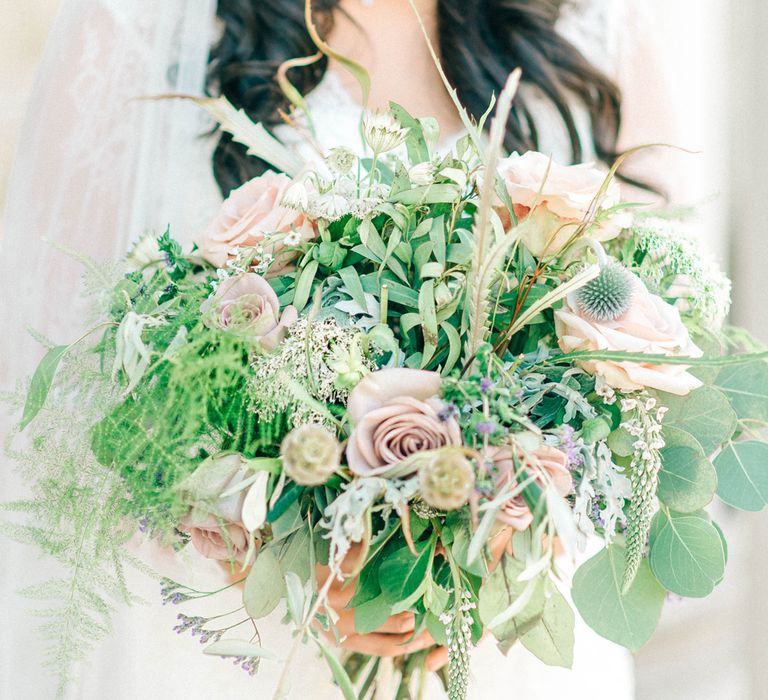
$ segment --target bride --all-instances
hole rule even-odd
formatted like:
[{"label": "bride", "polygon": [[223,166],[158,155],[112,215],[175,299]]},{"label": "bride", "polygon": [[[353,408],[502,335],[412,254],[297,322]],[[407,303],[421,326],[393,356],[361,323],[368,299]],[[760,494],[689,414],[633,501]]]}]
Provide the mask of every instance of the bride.
[{"label": "bride", "polygon": [[[160,5],[144,0],[71,0],[63,9],[44,62],[10,192],[2,276],[9,331],[3,335],[0,384],[5,388],[28,372],[39,352],[21,334],[27,324],[55,340],[73,336],[73,327],[86,324],[82,307],[60,301],[75,299],[80,277],[73,263],[58,250],[37,241],[39,235],[98,258],[116,257],[143,231],[159,231],[170,223],[177,238],[191,240],[203,229],[225,195],[266,168],[228,138],[203,138],[207,125],[188,103],[147,103],[133,98],[168,92],[200,93],[207,73],[208,87],[269,126],[279,138],[309,160],[323,147],[346,145],[359,151],[360,87],[340,63],[324,60],[289,72],[290,80],[307,96],[317,139],[311,146],[295,119],[286,124],[287,103],[276,83],[278,68],[287,59],[311,55],[315,50],[304,25],[303,0],[219,0],[165,0]],[[617,29],[632,33],[632,19],[620,0],[414,0],[458,96],[472,115],[480,117],[512,68],[521,65],[525,79],[505,135],[507,150],[540,150],[563,162],[610,160],[618,149],[621,120],[621,93],[610,77],[620,74],[622,59]],[[85,657],[65,692],[71,698],[271,698],[281,667],[266,660],[255,679],[201,653],[192,640],[174,635],[176,608],[160,606],[157,582],[137,572],[131,576],[130,588],[149,604],[116,608],[111,632]],[[370,108],[396,101],[413,114],[437,117],[445,149],[461,135],[461,123],[434,66],[408,0],[314,0],[316,24],[334,50],[364,65],[371,77]],[[599,687],[610,687],[613,698],[634,697],[630,655],[578,624],[574,670],[547,668],[518,645],[505,657],[487,639],[474,654],[469,698],[588,698]],[[44,648],[14,590],[57,575],[49,564],[30,568],[29,549],[2,541],[4,624],[0,635],[0,697],[45,698],[55,694],[57,669],[40,672]],[[160,573],[209,591],[222,586],[223,572],[191,550],[179,557],[137,538],[136,554]],[[324,664],[307,647],[294,667],[290,697],[338,698]],[[371,635],[349,635],[344,647],[387,656],[402,653],[412,620],[397,619]],[[291,638],[277,613],[258,625],[263,646],[281,655]],[[6,468],[2,486],[4,500],[25,495]],[[218,595],[201,614],[215,615],[229,608]],[[436,680],[424,697],[443,697]]]}]

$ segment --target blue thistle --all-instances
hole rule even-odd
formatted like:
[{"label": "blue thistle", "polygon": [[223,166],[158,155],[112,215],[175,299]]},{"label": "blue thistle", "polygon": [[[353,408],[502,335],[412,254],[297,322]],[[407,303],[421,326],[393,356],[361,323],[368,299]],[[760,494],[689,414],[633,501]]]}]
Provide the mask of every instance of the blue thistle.
[{"label": "blue thistle", "polygon": [[580,310],[586,315],[599,322],[613,321],[621,316],[629,310],[633,292],[633,275],[622,265],[612,260],[603,266],[598,276],[579,289],[576,293],[576,302]]}]

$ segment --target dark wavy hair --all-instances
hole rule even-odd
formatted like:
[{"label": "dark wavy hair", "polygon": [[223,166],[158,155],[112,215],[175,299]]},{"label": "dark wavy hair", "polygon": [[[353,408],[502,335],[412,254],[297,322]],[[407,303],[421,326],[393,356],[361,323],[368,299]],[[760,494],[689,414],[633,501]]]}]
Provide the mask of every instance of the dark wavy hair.
[{"label": "dark wavy hair", "polygon": [[[557,109],[569,134],[573,161],[580,162],[583,150],[572,109],[574,98],[587,109],[591,118],[591,137],[597,154],[607,162],[614,158],[621,117],[621,96],[618,88],[557,31],[555,25],[565,0],[438,0],[438,33],[445,72],[466,109],[476,120],[483,114],[493,93],[498,94],[512,68],[522,67],[524,82],[536,88]],[[304,23],[304,0],[218,0],[218,15],[224,28],[220,39],[212,50],[209,69],[209,91],[226,96],[236,107],[244,109],[253,119],[271,127],[280,122],[280,112],[291,108],[275,79],[279,66],[288,59],[310,55],[317,52]],[[267,165],[245,154],[245,149],[225,134],[220,138],[213,159],[215,177],[224,195],[265,169]],[[510,151],[536,150],[539,142],[535,120],[526,103],[526,94],[518,95],[507,128],[505,147]],[[308,67],[291,69],[291,81],[305,95],[319,83],[328,67],[326,58]],[[340,0],[314,0],[313,9],[319,32],[325,37],[333,26],[333,12]]]}]

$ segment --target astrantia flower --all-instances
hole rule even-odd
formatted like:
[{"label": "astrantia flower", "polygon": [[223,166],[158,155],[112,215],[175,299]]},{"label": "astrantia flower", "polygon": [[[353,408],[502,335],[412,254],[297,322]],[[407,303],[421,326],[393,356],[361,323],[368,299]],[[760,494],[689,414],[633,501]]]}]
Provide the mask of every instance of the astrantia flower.
[{"label": "astrantia flower", "polygon": [[159,248],[156,235],[145,235],[136,242],[127,256],[126,261],[130,269],[138,271],[152,267],[162,261],[163,255]]},{"label": "astrantia flower", "polygon": [[289,209],[293,209],[299,211],[305,211],[308,205],[309,199],[309,194],[307,188],[303,182],[296,182],[289,187],[285,192],[281,201],[281,206]]},{"label": "astrantia flower", "polygon": [[281,454],[283,467],[287,475],[297,483],[304,486],[316,486],[324,484],[340,466],[341,447],[335,436],[324,426],[313,424],[307,424],[293,430],[284,439],[281,446]]},{"label": "astrantia flower", "polygon": [[364,116],[363,130],[365,141],[375,153],[385,153],[394,149],[406,140],[409,129],[403,128],[399,122],[389,110],[385,111],[369,112]]},{"label": "astrantia flower", "polygon": [[338,220],[349,212],[349,203],[347,199],[342,196],[332,193],[328,193],[318,198],[314,205],[314,212],[318,218],[325,219],[330,222]]},{"label": "astrantia flower", "polygon": [[427,186],[432,184],[435,179],[435,168],[431,162],[427,161],[413,166],[408,172],[409,178],[414,185],[419,186]]},{"label": "astrantia flower", "polygon": [[347,148],[343,147],[337,147],[332,149],[326,159],[326,163],[333,172],[343,175],[349,173],[355,164],[357,157],[354,152]]},{"label": "astrantia flower", "polygon": [[467,503],[474,487],[475,477],[473,466],[460,450],[452,449],[444,449],[435,451],[425,456],[425,460],[419,467],[419,478],[420,490],[423,501],[430,506],[443,511],[447,511],[459,509]]}]

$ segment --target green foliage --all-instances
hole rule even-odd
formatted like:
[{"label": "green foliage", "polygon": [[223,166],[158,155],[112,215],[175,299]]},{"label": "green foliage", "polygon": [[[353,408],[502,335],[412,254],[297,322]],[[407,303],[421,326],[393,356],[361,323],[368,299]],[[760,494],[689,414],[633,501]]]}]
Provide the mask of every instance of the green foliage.
[{"label": "green foliage", "polygon": [[575,615],[570,605],[562,595],[555,591],[550,594],[546,601],[541,618],[535,626],[520,637],[521,643],[547,665],[571,668],[573,664],[574,636]]},{"label": "green foliage", "polygon": [[695,512],[710,503],[717,489],[718,479],[714,468],[707,458],[699,442],[691,435],[674,427],[665,426],[664,433],[666,445],[660,451],[662,463],[657,492],[658,499],[671,509],[686,513]]},{"label": "green foliage", "polygon": [[600,635],[633,651],[639,650],[649,639],[658,623],[666,594],[665,590],[654,577],[646,560],[642,560],[631,588],[626,593],[622,593],[625,564],[625,549],[617,544],[613,544],[600,552],[581,566],[573,578],[572,597],[575,605],[585,622]]},{"label": "green foliage", "polygon": [[51,388],[57,368],[64,354],[70,348],[66,346],[55,346],[48,351],[38,366],[32,378],[24,408],[20,429],[23,430],[39,413],[45,403]]},{"label": "green foliage", "polygon": [[717,457],[714,464],[717,471],[718,481],[717,495],[731,506],[748,511],[761,511],[768,503],[768,444],[754,440],[743,442],[729,443]]},{"label": "green foliage", "polygon": [[716,585],[722,580],[725,570],[726,558],[720,534],[703,511],[687,514],[662,509],[655,515],[650,534],[649,563],[654,575],[668,590],[685,597],[703,597],[710,594]]},{"label": "green foliage", "polygon": [[243,599],[248,614],[254,619],[263,618],[275,609],[285,594],[285,582],[279,560],[273,549],[268,546],[261,549],[251,570],[246,580]]},{"label": "green foliage", "polygon": [[746,364],[721,368],[714,385],[725,394],[739,419],[745,419],[763,422],[768,422],[768,362],[762,361],[758,361]]}]

